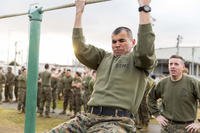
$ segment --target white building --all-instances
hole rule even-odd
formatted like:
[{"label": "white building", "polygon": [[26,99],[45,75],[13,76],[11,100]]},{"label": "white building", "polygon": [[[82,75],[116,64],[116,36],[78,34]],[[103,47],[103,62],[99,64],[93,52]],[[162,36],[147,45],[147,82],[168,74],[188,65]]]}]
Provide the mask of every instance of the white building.
[{"label": "white building", "polygon": [[171,55],[177,54],[183,57],[186,61],[186,67],[188,68],[189,72],[189,74],[193,75],[199,78],[200,78],[200,47],[182,47],[178,48],[174,47],[170,47],[168,48],[162,48],[156,49],[156,55],[158,60],[158,64],[154,72],[156,74],[168,74],[168,60]]}]

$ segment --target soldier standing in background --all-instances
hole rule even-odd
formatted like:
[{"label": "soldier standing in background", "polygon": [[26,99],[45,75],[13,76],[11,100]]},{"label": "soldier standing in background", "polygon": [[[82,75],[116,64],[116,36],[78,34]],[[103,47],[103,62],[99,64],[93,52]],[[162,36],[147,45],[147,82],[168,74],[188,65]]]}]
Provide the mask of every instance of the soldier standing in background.
[{"label": "soldier standing in background", "polygon": [[66,110],[68,106],[68,105],[70,101],[71,103],[70,98],[72,98],[72,83],[73,79],[71,75],[71,71],[72,70],[68,69],[67,68],[66,73],[62,80],[63,80],[64,87],[63,90],[64,97],[63,106],[63,111],[59,113],[62,114],[66,114]]},{"label": "soldier standing in background", "polygon": [[38,79],[38,84],[37,97],[37,107],[38,111],[37,112],[39,113],[40,104],[41,98],[42,85],[41,84],[41,74],[39,72]]},{"label": "soldier standing in background", "polygon": [[57,83],[58,95],[57,93],[58,97],[58,100],[61,100],[61,96],[63,96],[63,86],[62,79],[64,76],[64,72],[65,74],[64,70],[63,73],[59,68],[58,72],[58,76]]},{"label": "soldier standing in background", "polygon": [[82,79],[82,89],[83,93],[82,94],[82,98],[84,110],[84,112],[87,112],[88,108],[87,103],[88,102],[90,97],[88,96],[90,96],[89,87],[89,83],[92,77],[91,78],[90,73],[89,69],[85,71]]},{"label": "soldier standing in background", "polygon": [[19,101],[18,100],[18,96],[19,92],[18,94],[19,87],[19,83],[18,78],[21,73],[21,72],[20,68],[18,71],[18,75],[16,76],[15,77],[15,83],[14,87],[15,85],[14,90],[14,94],[16,99],[15,102]]},{"label": "soldier standing in background", "polygon": [[78,113],[82,112],[81,111],[81,102],[82,104],[81,97],[81,91],[82,83],[81,74],[79,72],[75,72],[75,75],[72,83],[73,93],[74,91],[73,96],[73,106],[74,116]]},{"label": "soldier standing in background", "polygon": [[150,77],[148,77],[147,82],[147,84],[145,92],[142,100],[137,113],[136,118],[136,126],[139,130],[140,128],[140,131],[146,131],[148,127],[150,117],[149,110],[147,104],[147,96],[149,92],[155,85],[155,81]]},{"label": "soldier standing in background", "polygon": [[94,69],[92,72],[92,77],[90,81],[89,82],[89,87],[88,85],[89,93],[89,100],[93,91],[94,84],[96,79],[96,71]]},{"label": "soldier standing in background", "polygon": [[2,102],[2,98],[3,86],[5,83],[6,79],[4,73],[3,75],[2,67],[0,67],[0,105]]},{"label": "soldier standing in background", "polygon": [[26,94],[26,87],[27,77],[26,68],[22,68],[21,73],[22,74],[18,75],[18,80],[17,78],[18,82],[18,88],[19,86],[18,90],[19,89],[18,93],[19,91],[18,95],[19,97],[18,101],[18,105],[17,110],[18,108],[19,113],[25,113],[25,108]]},{"label": "soldier standing in background", "polygon": [[12,68],[10,67],[8,67],[7,70],[8,70],[5,76],[6,77],[5,90],[4,92],[5,96],[5,102],[9,102],[7,101],[12,102],[13,98],[13,86],[15,78],[15,76],[12,72]]},{"label": "soldier standing in background", "polygon": [[[200,122],[196,122],[197,108],[198,99],[200,99],[200,81],[188,75],[183,73],[183,71],[185,68],[185,62],[183,58],[181,56],[177,55],[173,55],[169,58],[168,63],[168,67],[170,75],[163,79],[159,81],[157,85],[150,91],[148,98],[148,104],[151,114],[154,115],[161,127],[161,133],[195,133],[195,132],[199,133],[200,127]],[[158,99],[161,98],[162,100],[162,110],[160,110],[157,106],[157,99]]]},{"label": "soldier standing in background", "polygon": [[51,82],[52,94],[52,110],[53,108],[52,113],[56,113],[53,111],[56,109],[57,103],[57,83],[58,79],[57,81],[57,76],[55,72],[56,72],[56,68],[55,70],[54,66],[51,70],[51,74],[52,74],[51,78]]},{"label": "soldier standing in background", "polygon": [[50,106],[52,97],[51,80],[51,74],[49,70],[49,64],[45,64],[45,72],[44,70],[41,74],[40,72],[41,80],[42,88],[41,93],[40,108],[39,113],[41,114],[38,116],[43,117],[43,116],[44,104],[46,108],[45,110],[45,114],[46,118],[50,118],[50,114],[49,116],[50,110]]}]

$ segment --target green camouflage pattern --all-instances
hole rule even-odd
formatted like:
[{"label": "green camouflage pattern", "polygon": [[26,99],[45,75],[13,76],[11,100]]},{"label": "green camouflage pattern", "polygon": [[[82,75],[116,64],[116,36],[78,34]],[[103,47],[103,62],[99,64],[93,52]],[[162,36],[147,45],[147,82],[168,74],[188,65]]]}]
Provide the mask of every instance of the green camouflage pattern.
[{"label": "green camouflage pattern", "polygon": [[0,103],[2,100],[2,96],[3,88],[3,84],[5,84],[5,80],[6,80],[4,75],[1,71],[0,74]]},{"label": "green camouflage pattern", "polygon": [[131,118],[125,117],[120,117],[104,116],[100,116],[88,113],[84,113],[86,114],[81,114],[75,117],[75,118],[61,124],[49,131],[48,133],[97,133],[95,132],[104,133],[136,133],[135,123],[134,122]]}]

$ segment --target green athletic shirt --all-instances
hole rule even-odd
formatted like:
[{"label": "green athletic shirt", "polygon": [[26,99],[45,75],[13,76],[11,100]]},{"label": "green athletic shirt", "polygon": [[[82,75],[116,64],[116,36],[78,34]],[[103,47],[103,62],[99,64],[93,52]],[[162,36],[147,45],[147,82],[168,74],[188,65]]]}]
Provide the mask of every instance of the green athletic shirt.
[{"label": "green athletic shirt", "polygon": [[151,24],[139,25],[138,38],[138,44],[134,47],[133,51],[127,54],[116,57],[111,53],[107,52],[104,50],[91,45],[86,45],[85,42],[82,30],[81,28],[73,28],[73,45],[75,54],[79,61],[83,64],[93,69],[97,70],[96,80],[94,86],[94,90],[88,103],[89,106],[110,106],[123,108],[128,110],[132,112],[132,113],[136,113],[142,99],[145,90],[147,78],[148,74],[152,71],[155,66],[156,62],[156,58],[155,54],[154,45],[155,36],[152,30]]},{"label": "green athletic shirt", "polygon": [[[181,80],[177,81],[172,81],[170,77],[167,77],[160,81],[154,89],[153,88],[149,94],[148,103],[148,104],[150,108],[150,112],[154,115],[157,116],[160,114],[167,118],[171,120],[178,121],[194,121],[196,117],[197,111],[197,101],[200,97],[200,81],[192,77],[185,75],[184,75]],[[162,111],[160,111],[157,107],[157,101],[155,100],[159,99],[160,97],[162,100]]]},{"label": "green athletic shirt", "polygon": [[68,91],[68,90],[72,89],[72,83],[73,79],[72,76],[66,77],[68,76],[64,76],[61,80],[62,81],[64,86],[64,90]]},{"label": "green athletic shirt", "polygon": [[26,88],[27,76],[25,73],[23,73],[19,75],[18,78],[18,83],[19,81],[18,86],[20,88]]},{"label": "green athletic shirt", "polygon": [[47,70],[43,71],[41,74],[40,72],[40,76],[42,80],[42,86],[49,86],[50,88],[51,84],[51,73],[48,71]]}]

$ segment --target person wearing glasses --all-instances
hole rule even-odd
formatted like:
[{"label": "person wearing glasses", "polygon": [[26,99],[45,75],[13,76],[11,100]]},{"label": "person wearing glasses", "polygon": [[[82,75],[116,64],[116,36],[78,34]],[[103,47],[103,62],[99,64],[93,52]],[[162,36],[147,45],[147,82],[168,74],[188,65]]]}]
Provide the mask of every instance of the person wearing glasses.
[{"label": "person wearing glasses", "polygon": [[152,30],[150,22],[150,0],[139,0],[139,9],[140,21],[138,37],[138,41],[137,46],[135,40],[130,29],[126,27],[120,27],[115,29],[111,35],[112,39],[112,53],[107,52],[94,46],[85,44],[82,28],[81,20],[85,5],[85,0],[76,0],[76,11],[75,22],[73,32],[73,45],[75,54],[78,60],[83,64],[92,69],[97,70],[96,80],[94,84],[94,89],[88,103],[89,111],[86,113],[78,115],[73,119],[62,124],[56,127],[49,132],[59,132],[86,133],[84,132],[92,133],[96,132],[123,133],[136,133],[136,128],[133,120],[133,116],[137,111],[144,94],[148,75],[152,71],[156,64],[156,58],[154,48],[154,42],[155,36]]}]

